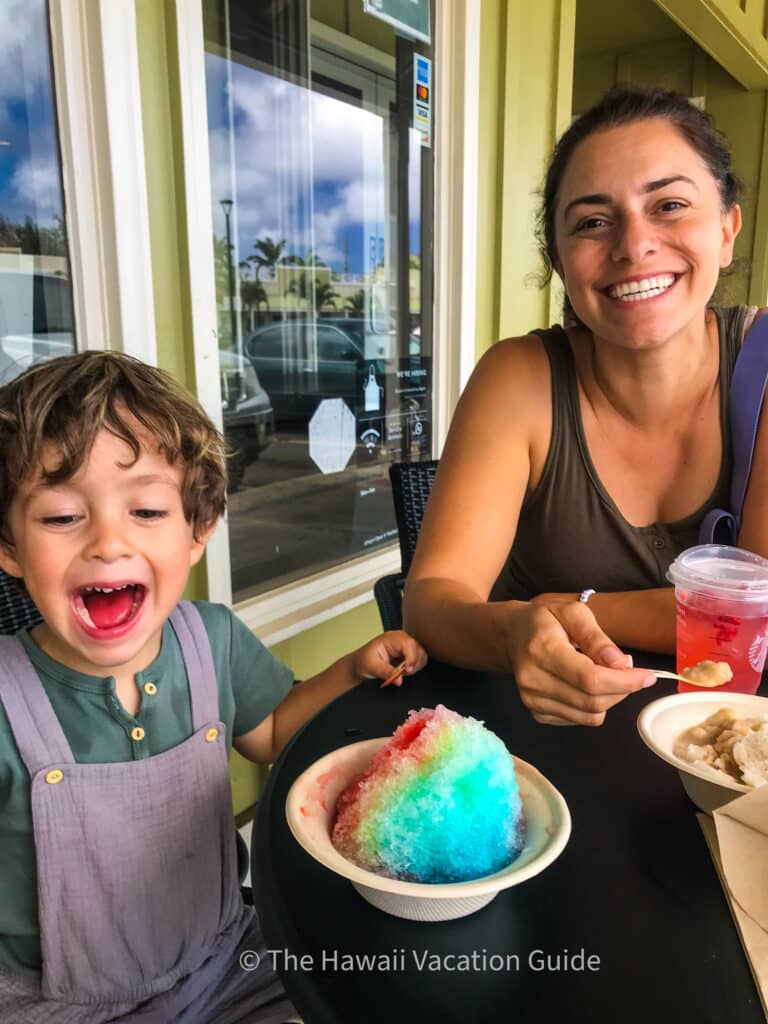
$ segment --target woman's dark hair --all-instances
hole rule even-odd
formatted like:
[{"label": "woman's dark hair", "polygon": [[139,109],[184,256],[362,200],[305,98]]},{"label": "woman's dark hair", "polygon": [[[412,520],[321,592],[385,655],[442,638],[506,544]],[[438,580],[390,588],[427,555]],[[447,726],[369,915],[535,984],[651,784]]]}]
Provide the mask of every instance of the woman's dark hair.
[{"label": "woman's dark hair", "polygon": [[[610,90],[594,105],[576,119],[557,142],[546,174],[536,231],[544,272],[540,279],[542,286],[550,281],[557,257],[555,241],[555,213],[558,194],[565,172],[577,146],[595,132],[651,118],[664,119],[674,126],[703,160],[717,183],[723,210],[728,211],[740,200],[741,184],[733,172],[729,147],[725,137],[716,129],[710,116],[693,105],[684,94],[656,87],[650,88],[618,86]],[[566,311],[573,320],[574,315],[566,296]]]}]

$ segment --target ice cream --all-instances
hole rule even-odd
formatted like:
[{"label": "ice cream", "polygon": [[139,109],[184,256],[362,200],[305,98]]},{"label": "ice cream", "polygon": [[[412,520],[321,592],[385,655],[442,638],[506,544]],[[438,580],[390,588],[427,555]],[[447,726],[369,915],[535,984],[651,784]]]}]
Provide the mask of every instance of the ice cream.
[{"label": "ice cream", "polygon": [[464,881],[493,873],[508,865],[522,849],[524,824],[513,760],[502,741],[480,722],[440,706],[411,712],[386,745],[377,752],[367,770],[342,792],[337,802],[331,842],[342,855],[367,869],[391,877],[434,883]]},{"label": "ice cream", "polygon": [[733,679],[733,672],[729,664],[725,662],[716,662],[709,660],[704,660],[692,666],[681,669],[679,673],[688,683],[701,687],[714,687],[721,686]]},{"label": "ice cream", "polygon": [[705,765],[725,773],[732,779],[747,786],[757,787],[768,783],[768,718],[738,718],[735,711],[730,708],[720,708],[703,721],[680,734],[675,742],[674,752],[677,757],[694,765]]}]

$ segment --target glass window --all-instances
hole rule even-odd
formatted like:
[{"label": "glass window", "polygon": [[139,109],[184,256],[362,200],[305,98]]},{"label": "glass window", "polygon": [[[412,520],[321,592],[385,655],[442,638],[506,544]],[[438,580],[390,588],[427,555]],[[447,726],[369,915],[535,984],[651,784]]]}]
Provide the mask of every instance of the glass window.
[{"label": "glass window", "polygon": [[5,2],[0,18],[3,47],[3,71],[0,82],[0,381],[7,381],[34,362],[74,351],[74,332],[70,272],[64,218],[64,203],[52,81],[47,3],[43,0],[27,0],[23,3]]},{"label": "glass window", "polygon": [[363,11],[361,6],[310,0],[287,0],[279,5],[240,0],[204,0],[207,94],[219,347],[239,378],[224,397],[224,430],[237,453],[230,467],[229,529],[234,600],[239,600],[373,551],[397,538],[386,466],[393,460],[431,458],[432,226],[431,48],[423,40]]}]

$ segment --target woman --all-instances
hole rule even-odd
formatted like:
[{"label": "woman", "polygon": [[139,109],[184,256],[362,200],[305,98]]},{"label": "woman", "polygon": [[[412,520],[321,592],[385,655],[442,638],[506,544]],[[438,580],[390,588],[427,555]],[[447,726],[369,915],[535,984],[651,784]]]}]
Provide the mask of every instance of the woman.
[{"label": "woman", "polygon": [[[524,702],[539,722],[600,725],[609,707],[655,679],[632,665],[617,645],[671,653],[675,640],[674,595],[664,576],[675,554],[697,542],[698,527],[708,509],[727,503],[729,475],[728,392],[732,369],[748,321],[761,311],[739,307],[722,311],[709,306],[721,270],[730,264],[742,217],[728,149],[708,118],[679,94],[661,90],[616,89],[575,122],[558,143],[547,175],[541,220],[546,260],[564,282],[568,325],[498,343],[480,361],[457,408],[424,521],[405,596],[406,627],[437,657],[464,666],[514,672]],[[768,425],[762,423],[739,544],[768,555]],[[577,598],[587,587],[596,591],[586,602]]]}]

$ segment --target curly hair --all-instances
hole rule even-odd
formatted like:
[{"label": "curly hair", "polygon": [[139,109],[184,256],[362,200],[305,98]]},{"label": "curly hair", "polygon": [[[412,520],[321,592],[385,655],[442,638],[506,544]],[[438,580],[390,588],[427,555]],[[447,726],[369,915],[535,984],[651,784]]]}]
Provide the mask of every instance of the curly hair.
[{"label": "curly hair", "polygon": [[136,422],[152,436],[168,463],[183,466],[182,502],[185,518],[192,524],[196,540],[225,512],[227,443],[197,401],[171,375],[120,352],[85,351],[37,364],[0,389],[0,541],[13,546],[9,523],[10,507],[21,485],[42,468],[45,445],[53,445],[61,459],[55,468],[42,472],[43,483],[56,484],[70,479],[87,460],[99,430],[105,429],[127,443],[135,457],[124,468],[134,465],[143,451],[135,427]]}]

